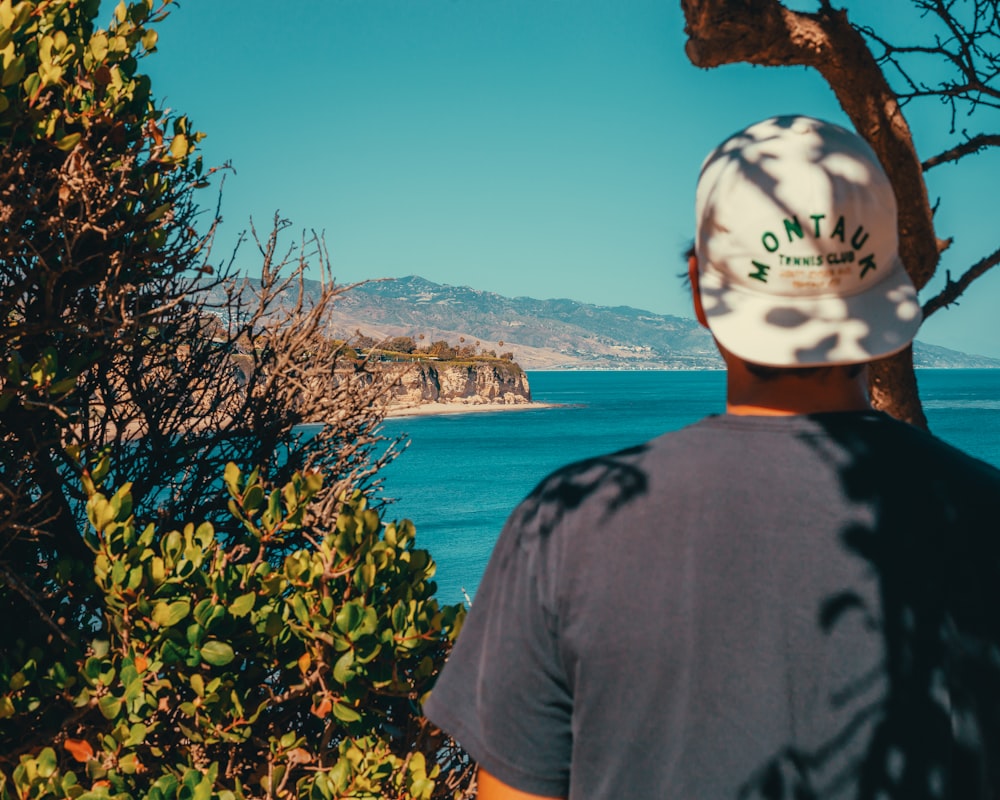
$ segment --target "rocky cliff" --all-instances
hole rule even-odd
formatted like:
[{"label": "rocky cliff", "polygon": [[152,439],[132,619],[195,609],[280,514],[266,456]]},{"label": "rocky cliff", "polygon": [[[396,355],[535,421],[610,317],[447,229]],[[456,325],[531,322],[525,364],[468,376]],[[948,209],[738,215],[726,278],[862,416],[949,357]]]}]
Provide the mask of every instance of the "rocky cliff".
[{"label": "rocky cliff", "polygon": [[383,364],[382,368],[397,378],[393,388],[393,405],[407,406],[432,402],[477,405],[491,404],[510,405],[532,402],[526,373],[514,362],[498,360],[471,362],[427,362]]}]

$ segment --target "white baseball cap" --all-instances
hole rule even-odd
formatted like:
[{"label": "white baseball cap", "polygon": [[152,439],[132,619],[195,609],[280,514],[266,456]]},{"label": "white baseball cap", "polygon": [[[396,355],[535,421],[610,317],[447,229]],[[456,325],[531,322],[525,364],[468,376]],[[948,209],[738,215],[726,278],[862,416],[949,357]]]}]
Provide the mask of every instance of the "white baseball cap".
[{"label": "white baseball cap", "polygon": [[700,297],[711,332],[723,347],[744,361],[778,367],[831,365],[867,362],[900,351],[912,341],[922,319],[914,287],[898,255],[897,208],[891,184],[869,145],[854,133],[831,123],[801,116],[770,118],[728,138],[705,159],[696,192],[696,244]]}]

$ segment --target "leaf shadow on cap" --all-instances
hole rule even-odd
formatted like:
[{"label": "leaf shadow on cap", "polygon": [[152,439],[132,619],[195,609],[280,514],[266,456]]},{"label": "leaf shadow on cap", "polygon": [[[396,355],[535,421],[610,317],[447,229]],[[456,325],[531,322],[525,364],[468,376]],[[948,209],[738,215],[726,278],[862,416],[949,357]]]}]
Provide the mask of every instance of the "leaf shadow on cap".
[{"label": "leaf shadow on cap", "polygon": [[[805,177],[797,174],[795,181],[779,175],[777,167],[798,161],[801,152],[787,153],[770,151],[767,145],[787,140],[785,132],[794,130],[799,122],[818,123],[821,128],[851,135],[862,149],[868,147],[858,135],[824,121],[795,116],[782,116],[763,121],[734,135],[719,145],[706,159],[702,169],[703,174],[717,161],[725,160],[729,166],[724,171],[727,183],[732,184],[734,170],[739,183],[754,185],[762,197],[768,198],[785,218],[797,217],[802,210],[791,207],[782,197],[783,194],[800,196]],[[830,160],[845,155],[845,148],[838,145],[834,137],[817,134],[812,137],[807,163],[814,165],[825,173],[827,184],[831,186],[843,181],[856,182],[830,168]],[[731,197],[731,191],[719,192],[716,184],[713,194],[717,196],[709,208],[714,208]],[[864,155],[869,167],[882,170],[873,151]],[[741,206],[740,211],[747,211]]]},{"label": "leaf shadow on cap", "polygon": [[[811,135],[806,161],[824,174],[823,183],[830,187],[847,182],[858,184],[859,191],[869,191],[869,187],[860,184],[858,180],[833,169],[837,157],[844,155],[846,149],[837,142],[845,131],[828,123],[794,116],[782,116],[759,123],[731,137],[717,147],[706,159],[703,171],[714,170],[716,176],[704,208],[700,209],[696,239],[698,256],[724,275],[733,275],[731,265],[725,269],[713,255],[712,238],[717,235],[732,236],[731,231],[720,226],[718,210],[731,203],[741,203],[736,213],[746,213],[747,197],[727,190],[734,185],[751,185],[775,207],[775,225],[783,219],[801,218],[802,208],[793,208],[784,198],[803,194],[803,182],[810,180],[810,173],[798,174],[795,181],[783,173],[788,164],[801,163],[802,150],[798,147],[788,154],[768,148],[772,143],[779,145],[802,120],[841,132],[836,136]],[[777,327],[792,329],[810,321],[810,317],[790,299],[787,305],[781,305],[781,295],[774,295],[775,306],[768,315],[767,322]],[[737,311],[726,299],[731,291],[741,291],[728,280],[723,288],[701,286],[702,298],[711,320]],[[873,176],[871,170],[881,170],[874,153],[864,154],[869,166],[869,185]],[[746,254],[752,253],[755,243],[747,242],[739,249]],[[860,137],[856,137],[858,145],[865,146]],[[699,269],[704,270],[706,264],[700,262]],[[855,152],[854,163],[859,163]]]}]

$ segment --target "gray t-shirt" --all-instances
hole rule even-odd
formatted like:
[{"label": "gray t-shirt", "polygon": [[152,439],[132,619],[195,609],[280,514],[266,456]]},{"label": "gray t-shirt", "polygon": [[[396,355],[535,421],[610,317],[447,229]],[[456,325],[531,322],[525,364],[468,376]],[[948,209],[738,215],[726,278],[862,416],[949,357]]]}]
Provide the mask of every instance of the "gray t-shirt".
[{"label": "gray t-shirt", "polygon": [[991,798],[998,785],[1000,675],[1000,472],[909,426],[877,413],[843,413],[796,417],[714,416],[630,450],[570,465],[548,477],[511,515],[497,543],[464,629],[424,711],[493,775],[523,792],[573,798],[685,798]]}]

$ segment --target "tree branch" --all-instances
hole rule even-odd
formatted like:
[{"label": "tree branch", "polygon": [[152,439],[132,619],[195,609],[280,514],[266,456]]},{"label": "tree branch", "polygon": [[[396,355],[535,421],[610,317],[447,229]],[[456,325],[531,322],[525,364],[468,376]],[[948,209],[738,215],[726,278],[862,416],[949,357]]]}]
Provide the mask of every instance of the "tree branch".
[{"label": "tree branch", "polygon": [[960,297],[972,282],[983,275],[1000,262],[1000,247],[992,253],[974,264],[956,281],[951,280],[950,271],[946,271],[946,285],[940,293],[926,302],[923,306],[923,315],[925,320],[936,311],[953,303]]},{"label": "tree branch", "polygon": [[[776,0],[681,0],[686,20],[688,58],[697,66],[707,68],[740,61],[764,66],[797,65],[815,68],[829,85],[859,134],[871,145],[891,181],[897,200],[900,257],[918,290],[927,284],[936,271],[940,252],[922,168],[900,103],[860,32],[849,23],[846,12],[821,2],[817,14],[793,12]],[[910,348],[899,354],[872,364],[869,383],[873,405],[925,429],[927,425],[916,389]]]},{"label": "tree branch", "polygon": [[52,617],[38,599],[35,592],[11,570],[4,563],[0,562],[0,576],[7,585],[21,596],[32,608],[38,615],[39,620],[49,627],[56,637],[62,641],[70,649],[74,648],[74,643],[60,626]]},{"label": "tree branch", "polygon": [[924,161],[921,166],[925,172],[930,169],[941,164],[960,160],[964,156],[976,153],[987,147],[1000,146],[1000,134],[980,134],[964,142]]}]

